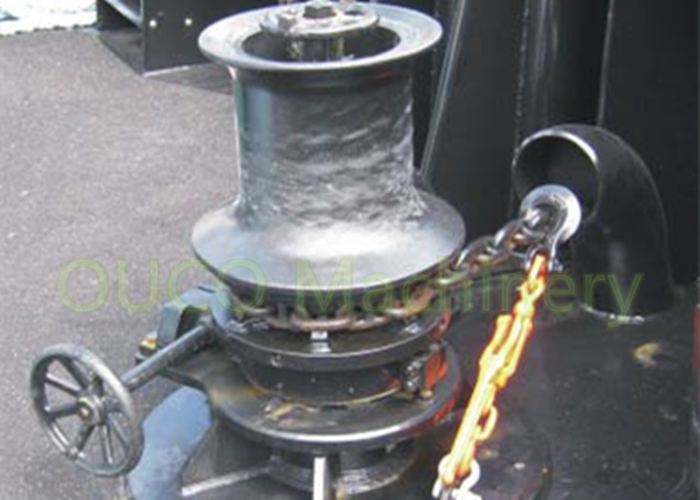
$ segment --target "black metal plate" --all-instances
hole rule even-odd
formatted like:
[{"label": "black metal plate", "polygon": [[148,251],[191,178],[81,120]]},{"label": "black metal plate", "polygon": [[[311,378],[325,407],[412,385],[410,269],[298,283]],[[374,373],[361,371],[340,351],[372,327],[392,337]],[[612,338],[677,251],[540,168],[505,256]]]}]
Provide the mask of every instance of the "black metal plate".
[{"label": "black metal plate", "polygon": [[[145,424],[147,445],[143,461],[128,479],[132,496],[136,500],[233,500],[253,498],[273,498],[277,500],[308,500],[310,495],[280,484],[267,475],[267,466],[261,463],[261,447],[236,435],[219,426],[212,427],[205,397],[196,391],[184,388],[166,400],[150,415]],[[484,500],[502,500],[506,499],[537,500],[548,489],[551,476],[548,448],[531,424],[515,411],[505,411],[502,424],[492,440],[481,450],[479,458],[482,468],[482,481],[477,491]],[[435,478],[437,464],[449,448],[461,414],[455,413],[422,437],[418,443],[418,457],[415,464],[400,481],[376,492],[356,497],[364,500],[428,500]],[[224,443],[225,455],[228,462],[235,465],[231,469],[220,463],[217,470],[209,463],[210,478],[199,468],[199,482],[189,483],[184,496],[181,488],[182,470],[196,466],[197,454],[207,455],[197,446],[215,447],[217,443]],[[215,433],[204,438],[209,429]]]}]

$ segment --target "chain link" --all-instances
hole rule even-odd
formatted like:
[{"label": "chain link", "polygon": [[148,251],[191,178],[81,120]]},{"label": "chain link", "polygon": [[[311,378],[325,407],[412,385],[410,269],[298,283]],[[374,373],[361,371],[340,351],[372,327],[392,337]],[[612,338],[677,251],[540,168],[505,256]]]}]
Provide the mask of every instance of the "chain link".
[{"label": "chain link", "polygon": [[520,289],[520,298],[510,313],[497,317],[493,338],[480,358],[478,378],[451,451],[440,463],[433,496],[440,500],[479,500],[480,496],[472,492],[480,473],[475,457],[478,445],[491,437],[500,415],[495,405],[497,393],[505,387],[517,369],[527,342],[532,332],[536,305],[545,293],[547,273],[558,266],[556,259],[558,247],[574,235],[581,222],[581,207],[575,195],[565,187],[556,185],[544,185],[530,192],[521,203],[520,217],[506,224],[492,237],[481,238],[465,249],[456,261],[452,273],[439,284],[450,287],[478,269],[478,265],[492,265],[512,257],[520,258],[526,271],[526,278]]},{"label": "chain link", "polygon": [[540,252],[548,234],[547,230],[551,216],[546,215],[546,209],[539,207],[530,211],[523,216],[508,222],[495,234],[478,238],[468,245],[458,256],[451,268],[436,279],[436,286],[444,288],[453,288],[477,277],[482,270],[493,268],[513,259],[518,260],[523,270],[534,253]]},{"label": "chain link", "polygon": [[420,314],[432,304],[439,290],[450,289],[477,278],[482,270],[495,268],[515,258],[519,263],[519,267],[524,269],[526,262],[543,249],[543,243],[547,237],[547,223],[551,218],[551,214],[546,214],[544,207],[529,211],[523,216],[508,222],[495,234],[478,238],[461,251],[452,265],[434,278],[415,287],[410,301],[404,303],[397,301],[389,307],[375,315],[339,309],[321,317],[315,317],[304,311],[293,311],[285,304],[272,304],[260,307],[251,307],[232,291],[229,296],[233,312],[245,319],[263,320],[274,328],[291,331],[309,332],[363,331],[383,326],[393,321],[407,319]]},{"label": "chain link", "polygon": [[549,259],[542,253],[534,255],[527,269],[527,277],[520,289],[520,298],[510,314],[500,315],[497,319],[493,338],[482,355],[479,364],[480,372],[460,428],[451,451],[440,463],[438,480],[434,490],[441,493],[436,498],[450,498],[449,493],[446,497],[443,492],[459,492],[458,498],[471,498],[471,487],[465,489],[457,486],[472,474],[478,445],[491,437],[498,420],[499,414],[495,404],[497,393],[505,387],[516,371],[528,339],[532,331],[536,305],[544,293]]},{"label": "chain link", "polygon": [[229,298],[232,310],[245,319],[253,319],[264,320],[275,329],[304,332],[308,333],[322,331],[328,332],[345,331],[363,331],[383,326],[395,320],[404,320],[419,315],[432,304],[437,295],[436,289],[428,281],[415,286],[410,297],[406,302],[396,301],[390,306],[382,310],[380,314],[373,314],[354,311],[348,311],[340,308],[329,314],[319,317],[315,317],[303,310],[294,310],[290,305],[280,304],[255,308],[248,305],[233,292],[229,293]]}]

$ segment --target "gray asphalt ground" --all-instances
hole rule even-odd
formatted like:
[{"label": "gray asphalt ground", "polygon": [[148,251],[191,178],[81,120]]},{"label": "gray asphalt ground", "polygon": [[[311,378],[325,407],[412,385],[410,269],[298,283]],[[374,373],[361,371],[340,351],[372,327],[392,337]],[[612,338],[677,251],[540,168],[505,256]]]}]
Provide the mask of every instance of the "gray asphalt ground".
[{"label": "gray asphalt ground", "polygon": [[[129,261],[129,295],[135,303],[148,297],[148,261],[157,258],[160,263],[161,304],[166,300],[165,281],[174,264],[190,257],[190,230],[198,217],[233,198],[235,178],[232,133],[232,102],[226,94],[137,75],[102,46],[92,32],[40,32],[0,39],[0,263],[0,496],[1,500],[119,499],[119,483],[91,478],[63,460],[44,437],[30,409],[28,379],[32,359],[42,348],[58,343],[80,343],[105,358],[117,372],[128,368],[139,343],[158,319],[158,310],[138,315],[128,313],[118,305],[115,286],[117,259]],[[57,298],[56,285],[60,269],[74,258],[90,258],[102,263],[111,280],[111,291],[105,305],[92,314],[77,314],[66,309]],[[90,302],[97,292],[97,280],[91,271],[76,271],[68,286],[75,301]],[[137,395],[144,412],[170,390],[161,380]],[[204,275],[190,270],[182,278],[182,289],[202,280]]]}]

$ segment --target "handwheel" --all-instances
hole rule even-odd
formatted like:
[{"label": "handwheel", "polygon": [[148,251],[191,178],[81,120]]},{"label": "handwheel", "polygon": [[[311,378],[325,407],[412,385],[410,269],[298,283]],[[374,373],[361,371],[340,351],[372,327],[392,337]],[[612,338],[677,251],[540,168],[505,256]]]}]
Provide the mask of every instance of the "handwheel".
[{"label": "handwheel", "polygon": [[[143,454],[144,442],[143,432],[131,394],[120,379],[98,356],[80,346],[63,345],[48,348],[36,359],[31,372],[31,390],[33,405],[42,426],[53,442],[68,459],[91,474],[104,477],[114,477],[127,474],[135,467]],[[97,436],[99,440],[99,450],[90,441]],[[59,370],[65,372],[61,376]]]}]

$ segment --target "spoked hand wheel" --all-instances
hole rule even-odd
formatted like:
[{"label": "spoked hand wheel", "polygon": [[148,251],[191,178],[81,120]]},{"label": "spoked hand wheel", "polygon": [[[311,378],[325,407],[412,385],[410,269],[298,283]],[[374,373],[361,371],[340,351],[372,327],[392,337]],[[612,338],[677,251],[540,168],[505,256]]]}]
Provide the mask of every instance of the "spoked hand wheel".
[{"label": "spoked hand wheel", "polygon": [[[126,474],[135,467],[142,455],[144,446],[144,436],[131,394],[120,378],[96,355],[79,346],[63,345],[47,349],[35,361],[31,375],[31,391],[34,408],[42,426],[55,444],[68,459],[83,469],[97,476],[114,477]],[[99,440],[99,449],[95,448],[94,438]]]},{"label": "spoked hand wheel", "polygon": [[211,326],[203,323],[198,325],[169,344],[163,347],[144,361],[121,376],[117,376],[99,357],[79,346],[63,345],[49,348],[38,357],[33,366],[31,376],[31,391],[34,408],[41,424],[55,444],[66,457],[83,469],[97,476],[114,477],[127,474],[138,464],[144,449],[143,431],[135,407],[132,394],[166,369],[178,363],[203,346],[208,345]]}]

